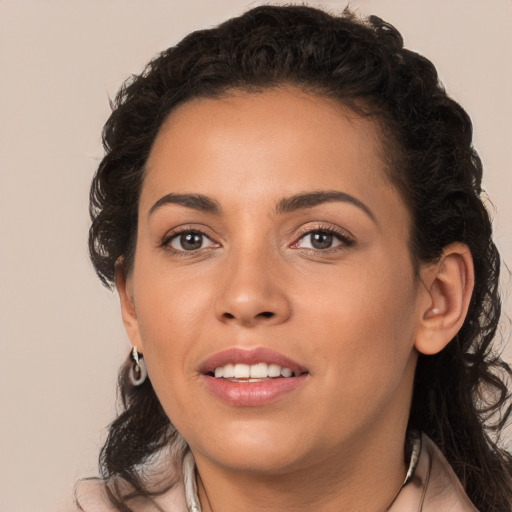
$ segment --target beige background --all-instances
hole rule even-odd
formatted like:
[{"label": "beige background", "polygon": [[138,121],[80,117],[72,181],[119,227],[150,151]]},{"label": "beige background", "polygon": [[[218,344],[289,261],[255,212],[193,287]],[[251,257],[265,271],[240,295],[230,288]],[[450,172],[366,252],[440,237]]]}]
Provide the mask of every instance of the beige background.
[{"label": "beige background", "polygon": [[[102,288],[94,275],[86,252],[88,184],[101,156],[100,132],[109,112],[108,99],[130,73],[138,73],[148,59],[192,30],[213,25],[256,4],[241,0],[136,1],[132,0],[81,1],[77,0],[0,0],[0,241],[0,512],[57,512],[66,510],[75,480],[95,473],[97,453],[114,412],[116,371],[129,349],[119,318],[116,296]],[[512,2],[508,0],[354,0],[350,4],[362,13],[374,13],[395,24],[403,34],[407,45],[433,59],[448,90],[465,106],[474,120],[476,145],[486,165],[485,185],[496,207],[496,239],[506,261],[512,264],[512,174],[509,166],[512,159],[512,58]],[[346,0],[309,3],[342,10]],[[509,294],[512,288],[509,277],[504,282]],[[512,315],[510,298],[505,309]]]}]

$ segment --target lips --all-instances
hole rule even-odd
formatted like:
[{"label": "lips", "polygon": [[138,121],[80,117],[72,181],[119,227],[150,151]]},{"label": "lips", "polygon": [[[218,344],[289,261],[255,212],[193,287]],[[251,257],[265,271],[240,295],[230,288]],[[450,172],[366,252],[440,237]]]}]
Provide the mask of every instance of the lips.
[{"label": "lips", "polygon": [[227,404],[237,406],[260,406],[274,402],[297,389],[307,380],[309,373],[307,369],[284,355],[270,349],[262,348],[250,349],[229,348],[210,357],[200,365],[200,372],[204,383],[209,392]]}]

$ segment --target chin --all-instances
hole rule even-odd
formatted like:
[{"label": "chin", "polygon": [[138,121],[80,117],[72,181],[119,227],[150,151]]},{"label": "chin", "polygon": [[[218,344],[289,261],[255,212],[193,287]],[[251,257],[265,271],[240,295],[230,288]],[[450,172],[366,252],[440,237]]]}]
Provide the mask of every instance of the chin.
[{"label": "chin", "polygon": [[[298,467],[305,456],[303,452],[306,448],[301,440],[297,439],[293,433],[283,427],[255,426],[250,427],[246,424],[226,429],[216,428],[215,435],[194,444],[193,438],[189,444],[195,457],[205,457],[217,465],[234,470],[254,473],[275,474],[284,473]],[[300,454],[297,449],[298,446],[304,447]]]},{"label": "chin", "polygon": [[292,450],[278,450],[275,448],[272,450],[263,450],[259,447],[244,448],[234,445],[229,453],[218,454],[218,458],[213,459],[217,465],[239,472],[242,472],[267,476],[283,474],[293,471],[301,467],[301,463],[302,457]]}]

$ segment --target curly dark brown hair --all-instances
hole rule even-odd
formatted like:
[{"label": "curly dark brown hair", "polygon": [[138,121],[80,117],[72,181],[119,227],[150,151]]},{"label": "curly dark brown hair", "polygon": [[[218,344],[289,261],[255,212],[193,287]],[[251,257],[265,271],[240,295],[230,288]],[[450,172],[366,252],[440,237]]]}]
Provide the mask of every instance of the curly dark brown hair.
[{"label": "curly dark brown hair", "polygon": [[[119,91],[103,133],[105,155],[94,178],[90,196],[91,225],[89,242],[90,255],[102,283],[112,287],[116,262],[121,258],[127,272],[133,261],[136,236],[138,201],[144,174],[144,166],[161,125],[175,106],[193,97],[218,97],[230,90],[256,91],[288,85],[335,99],[362,115],[372,116],[382,125],[388,151],[390,178],[400,192],[412,215],[411,253],[416,263],[435,261],[450,242],[462,242],[469,247],[474,261],[475,285],[466,320],[456,337],[437,355],[419,355],[409,422],[436,442],[456,472],[472,502],[483,512],[512,511],[512,456],[499,446],[499,435],[511,413],[510,395],[505,382],[512,372],[492,346],[501,313],[498,286],[500,258],[491,236],[491,222],[481,197],[482,164],[472,145],[472,125],[467,113],[443,90],[432,62],[405,48],[398,30],[375,16],[362,21],[346,10],[339,17],[305,6],[257,7],[212,29],[195,32],[151,61],[141,75],[130,78]],[[119,374],[123,411],[112,424],[99,460],[105,482],[126,481],[133,487],[133,496],[151,496],[137,468],[164,447],[180,438],[162,409],[149,380],[136,389],[126,379],[126,366]],[[121,511],[130,511],[129,500],[114,484],[108,491],[113,502]]]}]

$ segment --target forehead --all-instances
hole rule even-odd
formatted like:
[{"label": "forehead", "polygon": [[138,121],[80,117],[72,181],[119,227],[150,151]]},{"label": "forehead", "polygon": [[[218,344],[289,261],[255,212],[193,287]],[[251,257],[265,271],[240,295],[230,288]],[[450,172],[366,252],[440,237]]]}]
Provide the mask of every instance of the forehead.
[{"label": "forehead", "polygon": [[168,192],[191,192],[212,195],[221,201],[243,196],[246,203],[263,195],[276,198],[310,190],[341,190],[373,204],[385,196],[394,201],[398,200],[396,191],[387,178],[380,126],[371,118],[363,118],[336,100],[290,88],[253,93],[236,91],[216,99],[197,98],[180,105],[172,111],[161,128],[148,159],[141,200],[144,208],[150,207],[149,202]]}]

